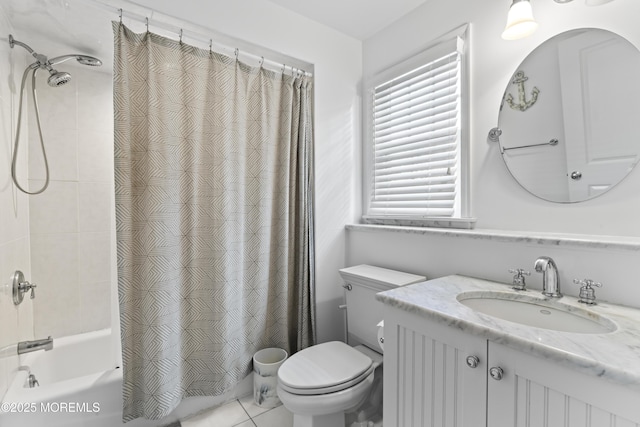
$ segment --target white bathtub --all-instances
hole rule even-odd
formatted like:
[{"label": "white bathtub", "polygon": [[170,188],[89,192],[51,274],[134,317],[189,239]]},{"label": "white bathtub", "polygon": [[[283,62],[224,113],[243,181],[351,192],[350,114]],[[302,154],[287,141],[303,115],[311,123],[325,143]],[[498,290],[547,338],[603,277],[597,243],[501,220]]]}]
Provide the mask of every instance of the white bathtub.
[{"label": "white bathtub", "polygon": [[[112,427],[121,425],[122,409],[121,396],[122,377],[121,372],[113,362],[112,341],[110,329],[56,339],[54,337],[54,349],[50,351],[38,351],[24,355],[21,359],[21,367],[12,381],[3,401],[0,416],[0,426],[5,427],[56,427],[60,426],[71,427],[91,426],[104,427]],[[28,388],[28,375],[34,374],[40,385],[33,388]]]},{"label": "white bathtub", "polygon": [[[250,394],[252,389],[251,374],[232,391],[223,396],[211,397],[193,397],[186,399],[168,416],[162,420],[154,421],[137,419],[122,425],[122,372],[113,363],[113,341],[110,329],[55,339],[52,351],[38,351],[21,356],[21,367],[11,383],[0,408],[0,427],[119,427],[155,427],[164,426],[235,398]],[[33,388],[28,387],[28,373],[34,374],[40,385]]]}]

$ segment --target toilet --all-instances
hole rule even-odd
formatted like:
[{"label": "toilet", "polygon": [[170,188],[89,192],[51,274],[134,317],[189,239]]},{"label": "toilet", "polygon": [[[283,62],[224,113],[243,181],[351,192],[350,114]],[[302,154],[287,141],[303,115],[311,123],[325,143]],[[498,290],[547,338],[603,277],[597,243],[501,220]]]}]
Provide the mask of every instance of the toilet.
[{"label": "toilet", "polygon": [[347,344],[337,341],[328,342],[309,347],[298,352],[285,361],[278,371],[277,393],[284,406],[294,415],[293,427],[345,427],[345,413],[357,408],[369,395],[374,379],[374,373],[377,367],[382,364],[382,328],[378,325],[382,320],[383,305],[375,299],[375,294],[398,287],[425,281],[426,277],[368,265],[360,265],[339,270],[344,282],[346,298],[347,324]]}]

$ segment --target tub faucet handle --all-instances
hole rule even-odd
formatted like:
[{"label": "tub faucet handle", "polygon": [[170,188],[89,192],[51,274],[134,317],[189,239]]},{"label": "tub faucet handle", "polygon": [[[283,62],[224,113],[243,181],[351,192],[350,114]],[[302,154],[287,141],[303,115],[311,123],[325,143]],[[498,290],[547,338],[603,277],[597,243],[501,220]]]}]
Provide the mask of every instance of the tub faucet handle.
[{"label": "tub faucet handle", "polygon": [[35,297],[35,289],[37,285],[29,283],[29,287],[31,290],[30,295],[30,299],[34,299]]},{"label": "tub faucet handle", "polygon": [[35,297],[35,289],[38,285],[31,283],[27,281],[19,283],[19,289],[23,294],[26,293],[30,291],[30,299],[34,299]]},{"label": "tub faucet handle", "polygon": [[12,288],[13,297],[13,301],[15,305],[19,305],[23,300],[24,294],[30,291],[30,299],[35,299],[35,289],[37,285],[25,280],[24,274],[20,270],[16,270],[13,276],[13,284]]}]

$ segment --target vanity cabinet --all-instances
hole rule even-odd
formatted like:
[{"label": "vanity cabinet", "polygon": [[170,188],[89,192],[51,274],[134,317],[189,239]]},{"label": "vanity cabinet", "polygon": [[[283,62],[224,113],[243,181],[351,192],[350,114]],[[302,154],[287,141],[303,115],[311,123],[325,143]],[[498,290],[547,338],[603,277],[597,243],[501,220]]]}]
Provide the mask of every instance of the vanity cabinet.
[{"label": "vanity cabinet", "polygon": [[626,387],[560,366],[551,361],[533,356],[468,333],[457,327],[457,321],[452,318],[449,326],[400,309],[385,306],[384,399],[384,427],[591,427],[640,427],[640,393]]},{"label": "vanity cabinet", "polygon": [[[482,338],[468,335],[462,331],[427,320],[420,316],[385,306],[383,415],[385,427],[416,427],[420,426],[447,427],[480,427],[485,424],[487,409],[486,401],[487,369],[486,361],[487,341]],[[478,358],[477,367],[471,368],[466,364],[469,356]],[[475,359],[469,359],[472,366]]]},{"label": "vanity cabinet", "polygon": [[488,427],[538,426],[587,427],[637,427],[640,423],[640,393],[626,387],[564,367],[559,366],[551,361],[518,351],[489,341],[488,346],[488,367],[503,368],[502,378],[497,380],[488,375],[487,384],[487,399]]}]

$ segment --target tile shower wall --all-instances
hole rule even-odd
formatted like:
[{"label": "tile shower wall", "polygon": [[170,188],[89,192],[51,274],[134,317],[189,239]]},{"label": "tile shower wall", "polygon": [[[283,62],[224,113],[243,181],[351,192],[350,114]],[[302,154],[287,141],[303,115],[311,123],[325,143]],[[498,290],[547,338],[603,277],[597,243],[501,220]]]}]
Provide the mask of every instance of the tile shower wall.
[{"label": "tile shower wall", "polygon": [[[33,305],[31,300],[27,297],[20,306],[15,306],[12,301],[12,274],[18,268],[30,279],[31,273],[29,254],[28,215],[28,199],[26,195],[19,193],[11,183],[10,170],[12,147],[12,139],[15,132],[16,115],[18,101],[17,94],[22,71],[26,65],[22,60],[23,56],[14,54],[8,45],[7,36],[0,38],[0,76],[3,76],[0,85],[0,207],[0,281],[0,401],[4,395],[10,379],[18,367],[16,342],[33,338]],[[27,176],[27,167],[26,149],[19,158],[19,173],[24,181]],[[4,10],[0,6],[0,27],[7,29],[8,34],[12,29]],[[23,125],[25,138],[27,129]]]},{"label": "tile shower wall", "polygon": [[[38,296],[35,301],[34,314],[35,337],[61,337],[110,327],[112,270],[111,239],[115,237],[112,231],[113,183],[113,142],[112,75],[99,69],[66,63],[59,69],[72,73],[72,83],[56,88],[49,87],[42,78],[38,91],[41,119],[49,163],[51,179],[48,189],[43,193],[29,198],[32,278],[38,285]],[[45,171],[33,114],[30,121],[29,180],[32,189],[42,187],[45,177]]]}]

